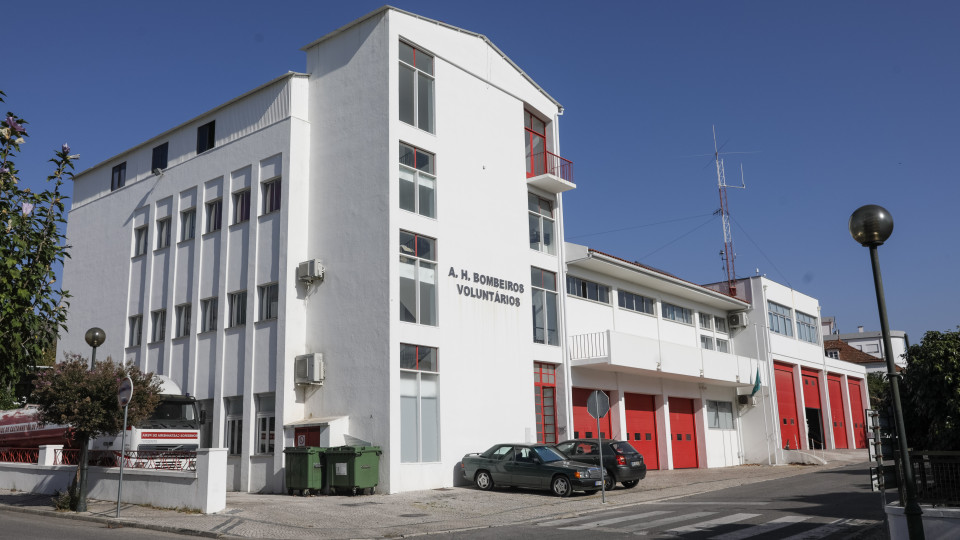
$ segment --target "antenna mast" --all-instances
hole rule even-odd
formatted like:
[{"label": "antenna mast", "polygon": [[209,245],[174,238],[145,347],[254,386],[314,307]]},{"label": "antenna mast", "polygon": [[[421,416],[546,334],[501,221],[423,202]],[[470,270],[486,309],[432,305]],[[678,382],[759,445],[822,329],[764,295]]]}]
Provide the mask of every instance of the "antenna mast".
[{"label": "antenna mast", "polygon": [[[722,222],[724,237],[724,247],[720,254],[724,261],[727,277],[728,294],[732,296],[736,296],[737,292],[734,262],[735,257],[730,220],[730,214],[727,193],[727,185],[725,179],[724,166],[723,159],[719,157],[719,149],[717,145],[716,132],[715,126],[713,126],[713,130],[715,149],[715,156],[718,184],[718,188],[721,206],[720,210],[722,218]],[[728,186],[735,188],[744,188],[742,169],[741,164],[741,174],[742,186]]]}]

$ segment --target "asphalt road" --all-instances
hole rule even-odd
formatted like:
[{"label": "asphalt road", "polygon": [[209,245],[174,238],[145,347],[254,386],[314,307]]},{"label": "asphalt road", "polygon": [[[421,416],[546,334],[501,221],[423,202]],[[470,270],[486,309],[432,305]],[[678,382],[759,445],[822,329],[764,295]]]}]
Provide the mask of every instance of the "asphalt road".
[{"label": "asphalt road", "polygon": [[542,537],[569,539],[597,538],[601,539],[634,538],[639,535],[654,538],[675,538],[731,540],[805,540],[878,539],[887,537],[879,493],[871,493],[866,463],[850,466],[664,501],[643,503],[570,517],[529,522],[524,524],[453,532],[435,536],[470,540]]},{"label": "asphalt road", "polygon": [[144,529],[121,527],[112,528],[106,524],[66,518],[56,518],[28,513],[0,510],[0,539],[24,539],[39,540],[43,539],[100,540],[122,539],[141,540],[182,539],[190,537]]}]

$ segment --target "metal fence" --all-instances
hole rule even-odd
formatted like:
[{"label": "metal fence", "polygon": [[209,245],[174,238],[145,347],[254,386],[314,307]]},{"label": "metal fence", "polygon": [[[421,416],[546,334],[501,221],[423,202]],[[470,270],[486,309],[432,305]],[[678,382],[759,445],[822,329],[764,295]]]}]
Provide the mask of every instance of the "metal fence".
[{"label": "metal fence", "polygon": [[[960,506],[960,451],[920,452],[912,451],[910,455],[919,503],[936,506]],[[905,482],[901,476],[899,484],[899,488],[901,501],[905,500]]]},{"label": "metal fence", "polygon": [[[196,459],[197,453],[193,451],[129,451],[121,453],[117,451],[88,451],[88,465],[106,467],[119,467],[122,460],[124,468],[145,470],[196,471]],[[76,465],[79,461],[79,450],[73,449],[56,450],[54,465]]]},{"label": "metal fence", "polygon": [[0,449],[0,462],[25,463],[36,464],[39,459],[39,449],[11,448],[7,448],[3,449]]}]

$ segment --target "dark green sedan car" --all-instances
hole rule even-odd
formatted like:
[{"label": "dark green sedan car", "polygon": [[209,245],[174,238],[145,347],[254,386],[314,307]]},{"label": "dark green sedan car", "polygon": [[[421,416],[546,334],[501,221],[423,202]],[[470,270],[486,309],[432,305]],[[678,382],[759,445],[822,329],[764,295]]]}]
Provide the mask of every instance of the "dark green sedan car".
[{"label": "dark green sedan car", "polygon": [[556,496],[567,497],[574,491],[583,491],[590,495],[601,489],[601,473],[600,468],[570,460],[550,445],[538,444],[497,444],[481,454],[468,454],[461,460],[461,466],[464,477],[474,483],[479,490],[491,490],[495,485],[539,489],[550,489]]}]

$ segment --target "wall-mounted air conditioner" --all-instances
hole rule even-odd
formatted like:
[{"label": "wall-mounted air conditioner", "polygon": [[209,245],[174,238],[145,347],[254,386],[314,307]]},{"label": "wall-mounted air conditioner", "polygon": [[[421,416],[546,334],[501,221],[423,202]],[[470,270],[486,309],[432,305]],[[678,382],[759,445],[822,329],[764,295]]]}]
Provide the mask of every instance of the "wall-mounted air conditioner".
[{"label": "wall-mounted air conditioner", "polygon": [[755,396],[747,395],[737,395],[739,405],[745,405],[754,406],[757,404],[757,400]]},{"label": "wall-mounted air conditioner", "polygon": [[747,313],[743,312],[739,312],[735,313],[728,314],[728,325],[732,328],[743,328],[747,326],[748,320]]},{"label": "wall-mounted air conditioner", "polygon": [[324,370],[324,361],[322,353],[313,353],[309,354],[301,355],[295,357],[294,375],[296,384],[322,385],[325,377]]},{"label": "wall-mounted air conditioner", "polygon": [[299,263],[296,274],[297,280],[301,282],[311,283],[315,281],[319,281],[322,282],[324,278],[324,268],[319,260],[314,259]]}]

